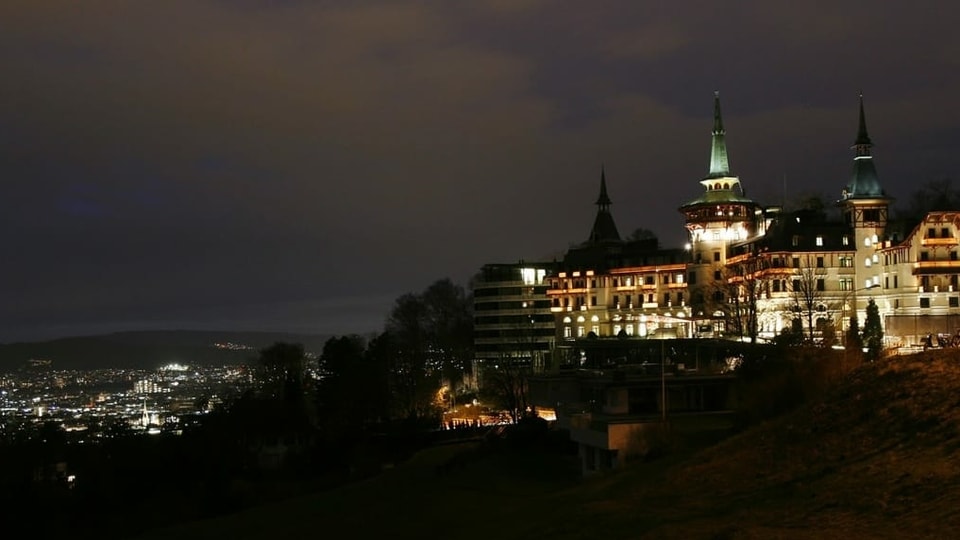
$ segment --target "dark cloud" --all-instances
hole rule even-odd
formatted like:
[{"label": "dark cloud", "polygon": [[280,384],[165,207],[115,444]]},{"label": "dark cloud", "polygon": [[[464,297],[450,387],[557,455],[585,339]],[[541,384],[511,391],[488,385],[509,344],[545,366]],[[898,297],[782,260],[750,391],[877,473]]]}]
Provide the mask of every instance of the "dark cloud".
[{"label": "dark cloud", "polygon": [[314,327],[328,331],[365,331],[379,326],[392,298],[447,275],[463,283],[483,263],[553,255],[588,233],[601,163],[605,164],[619,229],[652,228],[671,244],[684,239],[677,206],[695,195],[707,166],[712,90],[722,91],[732,165],[753,197],[778,203],[785,189],[837,193],[848,177],[858,90],[864,90],[881,179],[892,194],[905,197],[917,182],[952,174],[957,132],[960,45],[952,27],[957,8],[946,4],[883,6],[861,0],[836,4],[601,1],[569,10],[541,1],[429,2],[245,2],[171,0],[163,3],[10,1],[0,4],[0,176],[0,239],[6,248],[0,340],[67,333],[72,329],[172,326]]}]

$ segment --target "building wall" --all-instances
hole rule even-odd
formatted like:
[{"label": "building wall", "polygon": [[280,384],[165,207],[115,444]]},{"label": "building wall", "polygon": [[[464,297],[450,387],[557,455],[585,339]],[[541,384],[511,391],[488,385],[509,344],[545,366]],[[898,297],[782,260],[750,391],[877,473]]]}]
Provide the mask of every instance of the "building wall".
[{"label": "building wall", "polygon": [[614,337],[620,335],[644,337],[688,337],[692,334],[686,277],[687,267],[685,263],[621,267],[601,272],[592,270],[560,272],[549,279],[549,288],[546,293],[556,320],[556,339],[560,342],[586,338],[591,332],[598,337]]},{"label": "building wall", "polygon": [[551,265],[544,263],[488,264],[483,267],[473,283],[474,307],[474,334],[475,356],[478,362],[485,366],[494,366],[504,362],[518,363],[539,370],[543,368],[553,344],[555,325],[546,293],[546,276],[553,271]]}]

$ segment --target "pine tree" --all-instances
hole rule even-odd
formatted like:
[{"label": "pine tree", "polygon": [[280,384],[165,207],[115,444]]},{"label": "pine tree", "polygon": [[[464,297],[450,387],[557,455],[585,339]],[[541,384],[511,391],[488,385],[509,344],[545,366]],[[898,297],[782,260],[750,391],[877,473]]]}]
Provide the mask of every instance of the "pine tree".
[{"label": "pine tree", "polygon": [[847,350],[856,351],[860,351],[863,346],[863,342],[861,336],[857,317],[855,315],[850,318],[849,327],[847,331],[845,345]]},{"label": "pine tree", "polygon": [[873,299],[870,299],[866,309],[866,319],[863,331],[863,340],[867,350],[868,359],[875,360],[879,357],[882,347],[883,332],[880,319],[879,310]]}]

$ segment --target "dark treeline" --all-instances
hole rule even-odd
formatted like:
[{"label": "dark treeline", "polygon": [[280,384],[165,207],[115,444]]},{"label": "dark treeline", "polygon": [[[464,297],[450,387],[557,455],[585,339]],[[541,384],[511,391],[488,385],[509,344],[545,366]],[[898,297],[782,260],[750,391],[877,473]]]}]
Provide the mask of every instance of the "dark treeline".
[{"label": "dark treeline", "polygon": [[[437,431],[442,421],[442,406],[457,397],[468,399],[477,391],[472,365],[472,300],[463,287],[441,279],[419,293],[398,297],[381,332],[368,338],[352,335],[329,338],[315,364],[309,360],[302,345],[279,342],[264,349],[248,367],[250,384],[207,413],[182,419],[182,434],[146,435],[122,421],[88,431],[82,445],[77,433],[67,433],[56,423],[42,424],[29,432],[0,430],[0,502],[10,517],[5,524],[45,536],[69,532],[72,537],[125,538],[147,528],[234,511],[263,502],[329,487],[379,473],[382,468],[404,460],[419,448],[443,438],[476,436],[476,430]],[[35,519],[39,508],[47,517]]]}]

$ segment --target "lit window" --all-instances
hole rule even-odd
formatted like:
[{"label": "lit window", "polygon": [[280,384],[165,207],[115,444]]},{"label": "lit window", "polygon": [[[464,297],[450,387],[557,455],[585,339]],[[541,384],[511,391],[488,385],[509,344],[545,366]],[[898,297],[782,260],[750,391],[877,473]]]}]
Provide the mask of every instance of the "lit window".
[{"label": "lit window", "polygon": [[846,246],[849,245],[849,237],[846,235],[845,234],[842,238],[842,245]]},{"label": "lit window", "polygon": [[866,247],[870,247],[871,243],[871,242],[870,238],[865,238],[864,241],[864,246]]},{"label": "lit window", "polygon": [[878,254],[874,254],[872,257],[873,263],[879,263],[879,258]]},{"label": "lit window", "polygon": [[816,246],[822,247],[823,245],[823,237],[821,236],[817,236],[815,239]]},{"label": "lit window", "polygon": [[878,235],[874,234],[872,237],[872,241],[873,243],[877,243],[878,241]]},{"label": "lit window", "polygon": [[567,326],[568,327],[564,327],[564,336],[565,338],[569,338],[572,337],[572,331],[571,327]]},{"label": "lit window", "polygon": [[868,259],[865,259],[865,267],[870,268],[872,263],[870,258],[866,258]]},{"label": "lit window", "polygon": [[577,329],[577,337],[583,337],[585,332],[584,333],[585,328],[582,326],[578,326]]}]

